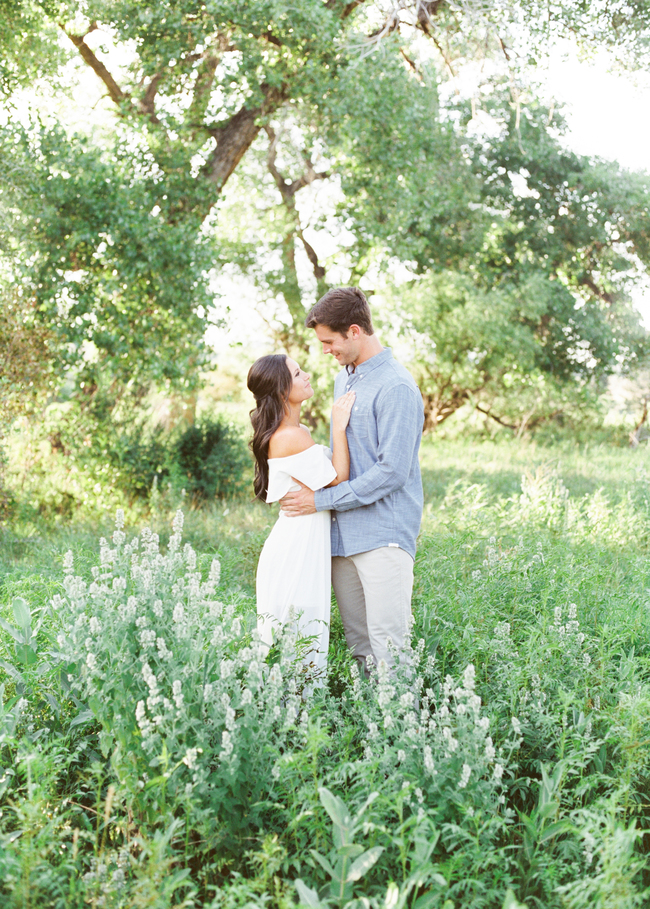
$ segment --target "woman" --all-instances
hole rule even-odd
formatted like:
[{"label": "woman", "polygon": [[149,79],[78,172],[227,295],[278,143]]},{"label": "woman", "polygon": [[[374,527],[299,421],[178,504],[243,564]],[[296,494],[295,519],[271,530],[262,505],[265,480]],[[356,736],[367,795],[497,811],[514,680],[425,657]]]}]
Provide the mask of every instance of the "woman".
[{"label": "woman", "polygon": [[[267,503],[276,502],[291,488],[298,489],[297,480],[313,489],[336,485],[349,478],[349,458],[346,431],[355,395],[352,391],[338,399],[332,410],[333,451],[314,443],[307,428],[300,424],[301,404],[314,395],[308,376],[290,356],[270,355],[258,359],[249,370],[247,384],[258,405],[250,414],[254,435],[250,444],[256,460],[254,488],[256,496]],[[281,513],[265,544],[259,559],[257,575],[257,601],[258,627],[263,641],[269,646],[273,643],[273,632],[289,621],[292,616],[297,620],[297,633],[312,640],[308,659],[316,676],[326,669],[329,634],[331,572],[330,513],[325,511],[300,517],[289,518]]]}]

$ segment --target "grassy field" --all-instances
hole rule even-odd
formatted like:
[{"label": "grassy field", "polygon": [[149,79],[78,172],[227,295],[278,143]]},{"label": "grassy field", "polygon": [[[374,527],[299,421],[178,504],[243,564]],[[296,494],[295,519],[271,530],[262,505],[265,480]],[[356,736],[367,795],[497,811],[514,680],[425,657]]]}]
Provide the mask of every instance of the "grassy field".
[{"label": "grassy field", "polygon": [[85,525],[7,529],[2,540],[0,666],[3,689],[0,843],[0,894],[7,907],[265,906],[432,907],[630,907],[647,905],[649,896],[650,660],[650,475],[646,448],[427,440],[421,457],[426,505],[416,566],[412,660],[399,677],[356,678],[334,609],[328,685],[312,691],[289,631],[266,663],[253,637],[256,558],[275,517],[271,509],[242,500],[186,513],[182,530],[172,527],[176,503],[160,501],[148,520],[157,537],[143,531],[144,516],[126,513],[124,532],[107,515]]}]

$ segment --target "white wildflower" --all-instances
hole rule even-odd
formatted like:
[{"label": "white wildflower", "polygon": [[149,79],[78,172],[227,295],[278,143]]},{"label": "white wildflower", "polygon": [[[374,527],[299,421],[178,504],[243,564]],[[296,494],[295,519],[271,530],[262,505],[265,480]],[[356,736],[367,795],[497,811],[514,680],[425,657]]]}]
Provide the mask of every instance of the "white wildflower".
[{"label": "white wildflower", "polygon": [[504,767],[500,763],[496,763],[494,769],[493,773],[494,779],[498,781],[502,779],[504,772]]},{"label": "white wildflower", "polygon": [[178,509],[173,520],[172,525],[173,532],[178,535],[182,532],[184,521],[184,517],[182,509]]},{"label": "white wildflower", "polygon": [[516,717],[512,717],[511,720],[512,726],[514,731],[517,736],[521,736],[521,725],[519,721]]},{"label": "white wildflower", "polygon": [[211,565],[208,579],[210,584],[216,587],[219,583],[221,571],[220,561],[216,558],[212,561]]},{"label": "white wildflower", "polygon": [[63,558],[63,568],[65,573],[68,574],[72,572],[73,568],[73,554],[71,550],[68,550],[65,554]]},{"label": "white wildflower", "polygon": [[232,754],[234,746],[231,737],[230,732],[224,730],[222,734],[222,749],[219,755],[219,759],[223,761],[226,759]]},{"label": "white wildflower", "polygon": [[574,603],[570,603],[568,610],[568,619],[574,621],[577,617],[577,605]]},{"label": "white wildflower", "polygon": [[429,745],[425,745],[423,751],[424,767],[426,772],[432,776],[435,772],[435,767],[433,759],[431,747]]},{"label": "white wildflower", "polygon": [[399,748],[397,755],[397,759],[399,763],[404,763],[406,760],[406,754],[404,750],[400,749]]},{"label": "white wildflower", "polygon": [[485,743],[485,757],[488,762],[492,762],[495,758],[496,754],[492,739],[488,736]]},{"label": "white wildflower", "polygon": [[149,687],[151,694],[157,693],[158,687],[156,677],[148,663],[145,661],[142,668],[142,673],[143,679]]},{"label": "white wildflower", "polygon": [[89,670],[93,672],[97,670],[97,661],[93,652],[88,652],[86,659],[86,664]]},{"label": "white wildflower", "polygon": [[182,761],[189,769],[193,769],[196,764],[198,754],[203,750],[199,748],[189,748],[186,753]]},{"label": "white wildflower", "polygon": [[458,784],[458,788],[463,789],[467,787],[471,773],[471,767],[467,763],[463,763],[461,778]]},{"label": "white wildflower", "polygon": [[583,661],[585,666],[589,666],[591,662],[591,658],[589,654],[585,652],[583,655]]},{"label": "white wildflower", "polygon": [[184,701],[182,691],[182,686],[180,680],[174,680],[172,687],[172,693],[174,701],[178,710],[180,710],[183,706]]},{"label": "white wildflower", "polygon": [[196,554],[192,547],[190,543],[186,543],[184,547],[183,553],[187,568],[191,571],[194,571],[196,567]]},{"label": "white wildflower", "polygon": [[89,621],[89,629],[92,634],[99,634],[101,631],[101,625],[98,619],[94,616],[92,616]]},{"label": "white wildflower", "polygon": [[475,686],[475,668],[473,664],[469,664],[466,668],[463,675],[463,680],[465,689],[469,691],[473,691]]},{"label": "white wildflower", "polygon": [[158,599],[154,603],[152,608],[155,616],[159,618],[163,617],[163,606],[162,601]]},{"label": "white wildflower", "polygon": [[170,659],[173,655],[171,651],[169,650],[165,641],[162,637],[158,637],[156,641],[158,652],[161,659]]},{"label": "white wildflower", "polygon": [[135,617],[137,609],[137,601],[135,596],[129,596],[124,612],[124,617],[127,621],[131,620]]}]

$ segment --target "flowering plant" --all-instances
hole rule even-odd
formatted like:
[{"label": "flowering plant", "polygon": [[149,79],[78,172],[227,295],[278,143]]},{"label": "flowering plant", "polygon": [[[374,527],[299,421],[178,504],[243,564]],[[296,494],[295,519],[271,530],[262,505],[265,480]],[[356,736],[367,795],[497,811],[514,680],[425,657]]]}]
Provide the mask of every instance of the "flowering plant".
[{"label": "flowering plant", "polygon": [[65,597],[56,596],[54,605],[64,628],[58,635],[60,654],[68,664],[68,680],[102,726],[101,742],[122,785],[138,808],[151,818],[180,803],[196,819],[211,819],[213,835],[219,832],[218,818],[226,824],[251,822],[272,779],[271,774],[279,750],[300,733],[299,725],[301,701],[292,668],[295,645],[289,630],[282,640],[276,665],[265,665],[265,648],[234,602],[226,605],[216,598],[221,566],[215,558],[204,581],[191,545],[181,546],[183,515],[177,512],[167,552],[161,553],[158,536],[147,529],[127,543],[120,511],[111,543],[100,540],[100,561],[89,584],[74,574],[72,554],[65,556]]}]

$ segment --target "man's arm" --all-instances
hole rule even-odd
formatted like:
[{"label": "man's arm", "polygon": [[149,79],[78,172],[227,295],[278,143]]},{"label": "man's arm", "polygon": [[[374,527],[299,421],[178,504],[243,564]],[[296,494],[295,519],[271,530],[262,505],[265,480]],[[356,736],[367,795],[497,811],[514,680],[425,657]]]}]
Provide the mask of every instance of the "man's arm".
[{"label": "man's arm", "polygon": [[317,511],[331,509],[338,511],[345,511],[374,503],[403,487],[407,480],[421,438],[423,426],[422,401],[418,391],[404,384],[389,388],[379,402],[377,422],[378,438],[378,459],[373,466],[359,476],[336,487],[317,491],[314,495],[314,506]]}]

